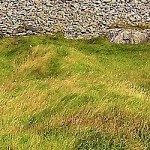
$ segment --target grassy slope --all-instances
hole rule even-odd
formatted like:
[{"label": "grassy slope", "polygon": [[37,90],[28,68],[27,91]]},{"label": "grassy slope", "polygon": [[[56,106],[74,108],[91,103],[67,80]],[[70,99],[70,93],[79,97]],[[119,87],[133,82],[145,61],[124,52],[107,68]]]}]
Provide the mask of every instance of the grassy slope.
[{"label": "grassy slope", "polygon": [[73,41],[64,39],[59,35],[52,36],[51,35],[35,37],[36,36],[27,37],[20,37],[0,39],[0,130],[0,150],[4,150],[8,149],[15,150],[69,150],[73,149],[96,150],[119,150],[128,149],[139,150],[150,149],[150,74],[150,44],[136,45],[118,45],[110,43],[106,39],[99,38],[86,41],[81,40]]}]

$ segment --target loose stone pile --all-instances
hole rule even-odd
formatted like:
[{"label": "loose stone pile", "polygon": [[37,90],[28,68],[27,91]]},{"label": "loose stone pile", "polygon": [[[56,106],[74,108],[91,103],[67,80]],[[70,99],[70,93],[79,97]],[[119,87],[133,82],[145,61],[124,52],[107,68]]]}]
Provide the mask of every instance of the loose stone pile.
[{"label": "loose stone pile", "polygon": [[[42,33],[54,33],[60,31],[64,33],[65,37],[70,38],[87,38],[96,37],[102,34],[109,33],[114,30],[114,36],[119,29],[111,29],[113,24],[120,22],[132,25],[133,26],[137,26],[142,23],[150,24],[150,0],[72,0],[68,1],[62,0],[0,0],[0,36],[26,35],[37,34]],[[145,30],[144,33],[148,31],[150,30]],[[115,41],[113,36],[113,41]]]}]

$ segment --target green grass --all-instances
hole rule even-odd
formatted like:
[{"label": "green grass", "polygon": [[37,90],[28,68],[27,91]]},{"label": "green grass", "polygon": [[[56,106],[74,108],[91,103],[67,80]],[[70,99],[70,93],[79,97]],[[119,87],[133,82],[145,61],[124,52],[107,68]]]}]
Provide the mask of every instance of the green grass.
[{"label": "green grass", "polygon": [[99,38],[88,40],[68,40],[59,35],[51,35],[23,37],[4,38],[0,39],[0,131],[0,150],[79,150],[150,150],[150,56],[150,43],[134,45],[124,45],[111,43],[104,38]]}]

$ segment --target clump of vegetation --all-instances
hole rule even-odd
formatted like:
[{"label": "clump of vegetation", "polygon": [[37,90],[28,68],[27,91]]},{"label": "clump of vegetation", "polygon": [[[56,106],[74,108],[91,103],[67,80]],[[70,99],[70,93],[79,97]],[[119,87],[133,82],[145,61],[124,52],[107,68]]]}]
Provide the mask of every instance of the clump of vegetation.
[{"label": "clump of vegetation", "polygon": [[146,23],[132,24],[127,23],[123,21],[120,21],[116,22],[112,24],[111,23],[111,28],[119,28],[132,29],[137,29],[141,30],[148,29],[150,28],[150,23]]},{"label": "clump of vegetation", "polygon": [[57,34],[55,35],[48,35],[5,38],[0,39],[0,115],[0,150],[10,149],[14,150],[19,149],[25,150],[29,149],[34,150],[45,150],[49,149],[58,150],[67,150],[71,149],[80,150],[122,150],[127,149],[150,150],[150,143],[150,92],[150,43],[131,45],[124,45],[111,43],[104,38],[99,38],[87,40],[72,40],[64,39],[62,35]]}]

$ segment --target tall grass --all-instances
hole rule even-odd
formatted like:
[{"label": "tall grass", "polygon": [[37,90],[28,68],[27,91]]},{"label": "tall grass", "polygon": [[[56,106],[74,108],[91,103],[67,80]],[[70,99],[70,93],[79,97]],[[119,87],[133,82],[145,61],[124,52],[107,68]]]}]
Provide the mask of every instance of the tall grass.
[{"label": "tall grass", "polygon": [[150,44],[126,45],[111,43],[104,38],[99,38],[88,40],[65,40],[61,34],[53,35],[22,37],[4,38],[0,39],[0,122],[0,150],[4,150],[8,149],[15,150],[74,150],[122,150],[126,149],[135,150],[149,150],[150,148],[150,72]]}]

